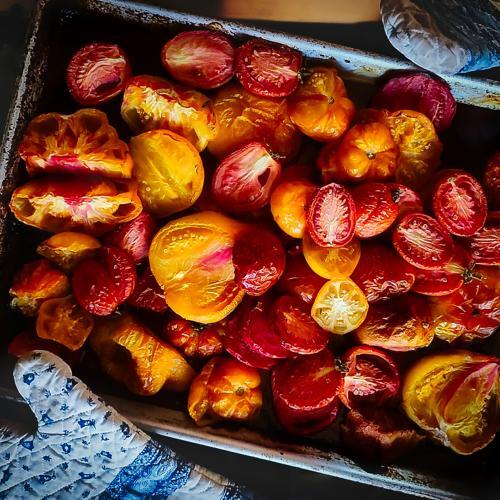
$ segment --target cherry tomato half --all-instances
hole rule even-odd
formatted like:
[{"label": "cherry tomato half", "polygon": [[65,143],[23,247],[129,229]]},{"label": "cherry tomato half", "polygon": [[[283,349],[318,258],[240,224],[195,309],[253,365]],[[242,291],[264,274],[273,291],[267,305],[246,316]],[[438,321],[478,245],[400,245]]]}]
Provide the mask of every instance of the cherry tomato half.
[{"label": "cherry tomato half", "polygon": [[500,218],[489,217],[494,214],[500,214],[499,212],[491,212],[486,222],[485,226],[474,235],[466,240],[466,244],[470,251],[472,259],[478,264],[488,266],[496,266],[500,265]]},{"label": "cherry tomato half", "polygon": [[412,212],[423,212],[423,204],[419,195],[412,189],[402,184],[394,183],[388,183],[387,185],[391,191],[391,195],[393,200],[398,206],[399,211],[398,216],[402,216],[407,213]]}]

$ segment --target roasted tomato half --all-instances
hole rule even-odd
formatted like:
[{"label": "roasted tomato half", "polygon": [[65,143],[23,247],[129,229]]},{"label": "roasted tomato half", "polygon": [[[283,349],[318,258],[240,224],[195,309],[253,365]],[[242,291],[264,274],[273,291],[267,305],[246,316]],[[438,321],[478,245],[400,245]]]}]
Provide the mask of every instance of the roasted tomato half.
[{"label": "roasted tomato half", "polygon": [[237,49],[236,54],[235,68],[236,76],[246,90],[256,95],[267,97],[285,97],[291,94],[296,88],[299,82],[299,75],[302,64],[302,54],[286,46],[258,39],[251,39]]},{"label": "roasted tomato half", "polygon": [[189,141],[177,134],[168,130],[153,130],[131,138],[131,150],[134,162],[139,194],[147,210],[159,217],[164,217],[183,210],[193,205],[202,192],[204,181],[204,169],[202,161],[197,151]]},{"label": "roasted tomato half", "polygon": [[167,311],[168,307],[166,301],[164,292],[156,280],[148,266],[138,278],[137,283],[132,293],[126,302],[133,307],[147,310],[158,313],[163,313]]},{"label": "roasted tomato half", "polygon": [[173,316],[166,324],[163,333],[163,337],[170,343],[182,351],[184,355],[188,357],[205,358],[215,355],[221,354],[224,350],[223,339],[225,330],[222,324],[205,325],[188,321],[178,316]]},{"label": "roasted tomato half", "polygon": [[349,99],[343,82],[335,69],[326,67],[316,67],[309,70],[298,90],[288,99],[288,111],[293,122],[304,134],[314,139],[322,141],[334,141],[339,139],[346,131],[354,117],[355,109],[353,102]]},{"label": "roasted tomato half", "polygon": [[373,241],[374,242],[363,242],[361,252],[361,257],[358,264],[351,276],[354,282],[362,289],[369,303],[373,303],[388,299],[392,297],[404,294],[408,292],[414,283],[415,279],[415,270],[408,264],[395,252],[381,243]]},{"label": "roasted tomato half", "polygon": [[156,235],[151,244],[149,258],[151,269],[156,279],[165,292],[167,303],[175,313],[186,319],[203,323],[214,323],[228,316],[242,300],[244,292],[236,282],[232,255],[234,243],[238,235],[247,227],[219,213],[206,211],[173,220],[163,227]]},{"label": "roasted tomato half", "polygon": [[257,369],[250,367],[230,358],[215,357],[206,364],[201,372],[193,381],[190,388],[188,400],[188,413],[198,425],[203,425],[219,419],[226,419],[242,421],[249,420],[259,413],[262,406],[263,398],[261,388],[261,378]]},{"label": "roasted tomato half", "polygon": [[101,245],[97,239],[84,233],[72,232],[61,232],[52,236],[37,246],[37,253],[51,261],[67,272],[72,271],[77,264],[84,259],[94,256]]},{"label": "roasted tomato half", "polygon": [[483,184],[486,193],[493,209],[496,210],[500,210],[500,150],[491,156],[488,162],[484,173]]},{"label": "roasted tomato half", "polygon": [[115,380],[125,385],[128,390],[135,394],[146,396],[154,395],[163,389],[181,392],[186,391],[195,375],[194,371],[186,361],[175,349],[153,335],[151,331],[128,314],[110,319],[99,319],[89,339],[92,347],[99,359],[102,369]]},{"label": "roasted tomato half", "polygon": [[359,343],[375,347],[380,347],[392,351],[409,351],[428,346],[432,341],[434,337],[430,307],[426,299],[410,294],[383,303],[370,306],[366,319],[357,329],[355,335],[356,339]]},{"label": "roasted tomato half", "polygon": [[387,230],[397,218],[399,212],[398,205],[393,199],[390,187],[382,183],[367,183],[353,189],[351,193],[355,204],[356,216],[355,235],[361,238],[370,238],[378,235]]},{"label": "roasted tomato half", "polygon": [[435,439],[459,454],[469,455],[483,448],[494,439],[499,426],[500,416],[499,394],[500,362],[498,358],[463,350],[458,350],[440,354],[431,354],[417,361],[406,374],[403,386],[403,407],[409,417],[420,427],[426,431]]},{"label": "roasted tomato half", "polygon": [[38,179],[33,179],[15,190],[10,201],[10,208],[17,219],[26,224],[46,231],[55,232],[78,230],[95,234],[100,234],[120,223],[126,222],[137,217],[142,210],[142,205],[137,193],[137,184],[133,181],[116,181],[85,177],[78,178],[70,177],[46,177]]},{"label": "roasted tomato half", "polygon": [[218,166],[212,178],[212,196],[219,206],[229,211],[246,212],[261,208],[269,202],[272,189],[281,172],[281,166],[272,156],[266,147],[261,143],[254,141],[236,150],[222,161]]},{"label": "roasted tomato half", "polygon": [[95,257],[84,260],[78,264],[74,271],[72,282],[73,291],[77,301],[89,313],[99,316],[109,315],[132,294],[137,282],[137,277],[134,262],[126,251],[112,246],[105,246],[99,249]]},{"label": "roasted tomato half", "polygon": [[35,316],[43,302],[48,299],[62,297],[68,294],[70,289],[70,284],[66,275],[58,269],[54,267],[49,260],[43,259],[38,259],[23,266],[19,272],[15,275],[9,292],[12,298],[11,306],[27,316]]},{"label": "roasted tomato half", "polygon": [[379,349],[367,346],[360,346],[349,349],[342,357],[342,364],[341,368],[343,373],[340,385],[339,396],[344,405],[351,409],[368,404],[381,405],[386,401],[396,397],[399,391],[400,383],[399,370],[390,355]]},{"label": "roasted tomato half", "polygon": [[92,316],[88,313],[78,304],[73,296],[71,295],[61,298],[55,298],[44,301],[39,310],[36,322],[36,332],[38,337],[60,343],[70,350],[73,351],[80,349],[88,338],[94,326],[94,322]]},{"label": "roasted tomato half", "polygon": [[173,78],[188,86],[204,89],[211,89],[216,88],[228,82],[234,74],[234,49],[230,39],[221,33],[205,30],[183,31],[164,44],[161,56],[163,65]]},{"label": "roasted tomato half", "polygon": [[210,152],[218,158],[223,158],[247,142],[255,140],[262,143],[273,153],[289,161],[294,157],[300,146],[301,135],[295,128],[288,115],[285,99],[274,99],[253,95],[238,84],[228,84],[218,91],[214,98],[214,108],[219,126],[219,132],[215,139],[211,140],[208,148]]},{"label": "roasted tomato half", "polygon": [[490,212],[485,225],[482,229],[478,230],[476,234],[464,241],[470,252],[472,260],[478,264],[488,266],[500,266],[500,212]]},{"label": "roasted tomato half", "polygon": [[24,135],[19,148],[19,155],[25,162],[29,174],[33,175],[50,173],[83,175],[87,174],[99,174],[107,177],[127,179],[131,177],[133,164],[127,144],[119,139],[116,131],[109,123],[106,114],[96,109],[82,109],[70,115],[64,115],[57,113],[51,113],[39,115],[30,122]]},{"label": "roasted tomato half", "polygon": [[157,129],[167,129],[187,139],[199,151],[204,150],[208,143],[216,137],[218,132],[218,124],[211,100],[200,92],[186,88],[181,85],[172,83],[165,79],[152,76],[137,76],[129,80],[126,87],[121,108],[121,115],[132,131],[136,134]]},{"label": "roasted tomato half", "polygon": [[75,53],[70,60],[66,72],[66,81],[72,97],[82,106],[93,106],[102,104],[109,101],[122,92],[131,73],[131,68],[127,57],[123,50],[117,45],[94,42],[84,46]]},{"label": "roasted tomato half", "polygon": [[485,194],[480,184],[473,176],[462,170],[447,170],[439,173],[438,181],[434,187],[432,199],[433,211],[438,221],[452,234],[463,237],[472,236],[485,225],[487,213],[487,203]]},{"label": "roasted tomato half", "polygon": [[423,212],[423,204],[419,195],[412,189],[402,184],[394,183],[388,183],[387,185],[391,191],[392,200],[398,205],[398,216],[402,216],[407,213],[412,212]]}]

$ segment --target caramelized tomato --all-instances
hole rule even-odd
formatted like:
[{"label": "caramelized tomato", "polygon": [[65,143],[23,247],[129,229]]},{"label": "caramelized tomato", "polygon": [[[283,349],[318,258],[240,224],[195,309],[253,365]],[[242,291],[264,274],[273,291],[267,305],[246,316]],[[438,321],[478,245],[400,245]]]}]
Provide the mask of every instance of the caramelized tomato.
[{"label": "caramelized tomato", "polygon": [[500,210],[500,151],[498,151],[492,155],[487,164],[484,174],[483,181],[483,185],[491,205],[494,210]]},{"label": "caramelized tomato", "polygon": [[484,227],[479,230],[472,236],[468,238],[465,242],[470,252],[472,260],[478,264],[488,266],[496,266],[500,265],[500,218],[498,218],[499,212],[490,212]]},{"label": "caramelized tomato", "polygon": [[147,310],[158,313],[165,313],[168,309],[164,292],[156,280],[148,266],[138,278],[137,283],[132,293],[126,302],[133,307]]}]

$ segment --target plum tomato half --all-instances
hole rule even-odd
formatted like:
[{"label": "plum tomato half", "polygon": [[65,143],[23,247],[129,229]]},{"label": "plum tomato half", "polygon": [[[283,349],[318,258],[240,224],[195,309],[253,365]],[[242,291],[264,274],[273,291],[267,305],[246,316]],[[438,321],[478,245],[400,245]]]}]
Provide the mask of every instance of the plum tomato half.
[{"label": "plum tomato half", "polygon": [[142,203],[137,194],[137,184],[133,181],[115,181],[90,177],[55,176],[33,179],[15,190],[10,201],[10,209],[18,220],[28,225],[47,231],[56,233],[63,231],[82,231],[97,235],[111,229],[118,224],[134,219],[142,210]]},{"label": "plum tomato half", "polygon": [[249,420],[259,413],[262,406],[263,398],[261,387],[261,377],[257,370],[230,358],[216,357],[210,360],[191,384],[188,399],[188,413],[198,425],[205,425],[221,419],[227,419],[241,421]]},{"label": "plum tomato half", "polygon": [[237,212],[245,212],[259,209],[266,205],[269,201],[272,189],[281,172],[281,165],[273,157],[267,148],[261,143],[253,141],[238,149],[225,158],[218,166],[214,173],[212,180],[212,196],[218,205],[227,210]]},{"label": "plum tomato half", "polygon": [[326,349],[316,354],[286,360],[275,367],[272,372],[272,388],[274,399],[281,402],[290,409],[298,412],[302,412],[306,415],[314,411],[320,411],[331,407],[337,398],[340,382],[340,374],[335,365],[334,358],[330,350]]},{"label": "plum tomato half", "polygon": [[128,314],[109,318],[101,318],[96,321],[96,326],[92,332],[89,339],[91,346],[98,358],[103,371],[116,381],[124,385],[130,392],[142,396],[151,396],[163,389],[179,392],[187,391],[191,382],[195,376],[195,372],[183,357],[173,347],[156,337],[152,331]]},{"label": "plum tomato half", "polygon": [[337,335],[343,335],[358,328],[365,319],[368,311],[368,302],[362,290],[349,278],[335,279],[326,282],[322,287],[317,294],[311,309],[311,315],[321,328]]},{"label": "plum tomato half", "polygon": [[500,362],[498,358],[464,350],[455,350],[444,353],[430,354],[416,361],[407,372],[402,386],[403,408],[411,420],[442,444],[463,455],[469,455],[483,448],[494,439],[500,417],[499,390]]},{"label": "plum tomato half", "polygon": [[167,303],[172,310],[185,319],[202,323],[215,323],[229,315],[243,299],[244,292],[235,281],[234,267],[232,256],[234,243],[241,232],[247,229],[245,225],[217,212],[204,211],[169,221],[155,236],[150,247],[149,261],[153,275],[165,292]]},{"label": "plum tomato half", "polygon": [[147,210],[159,217],[164,217],[188,208],[193,205],[202,192],[204,181],[204,167],[198,151],[189,141],[177,134],[168,130],[154,130],[132,137],[130,145],[135,167],[135,175],[137,179],[139,195]]},{"label": "plum tomato half", "polygon": [[286,46],[259,39],[251,39],[238,48],[235,55],[235,72],[237,78],[246,90],[258,96],[271,97],[287,97],[298,87],[300,71],[302,66],[302,55],[297,51]]},{"label": "plum tomato half", "polygon": [[104,240],[106,244],[120,248],[128,253],[131,257],[135,264],[139,264],[148,258],[150,244],[155,233],[156,233],[157,227],[155,220],[147,212],[143,211],[134,219],[119,226],[105,236]]},{"label": "plum tomato half", "polygon": [[160,129],[167,129],[185,138],[199,151],[203,151],[209,142],[217,136],[219,128],[218,123],[211,100],[202,93],[158,77],[145,75],[133,77],[127,82],[121,107],[121,116],[135,135],[148,131]]},{"label": "plum tomato half", "polygon": [[361,256],[361,245],[358,239],[353,239],[347,244],[340,247],[328,248],[317,245],[307,233],[303,237],[302,245],[304,256],[308,264],[315,273],[326,279],[343,278],[349,277],[356,267]]},{"label": "plum tomato half", "polygon": [[363,242],[361,252],[361,257],[354,271],[351,276],[352,280],[359,286],[364,293],[369,303],[374,303],[407,293],[413,285],[415,280],[415,270],[395,252],[381,243],[374,241],[369,242]]},{"label": "plum tomato half", "polygon": [[221,160],[225,157],[249,141],[257,141],[263,143],[272,153],[289,162],[296,154],[300,147],[301,135],[289,118],[285,99],[274,99],[258,96],[252,94],[236,83],[229,83],[217,91],[213,99],[213,105],[219,127],[218,135],[208,145],[208,151]]},{"label": "plum tomato half", "polygon": [[372,105],[377,108],[382,108],[394,111],[409,109],[423,113],[431,120],[437,132],[441,132],[449,128],[456,111],[456,102],[447,83],[437,77],[422,73],[413,72],[393,77],[382,86],[372,98]]},{"label": "plum tomato half", "polygon": [[47,259],[39,259],[25,264],[15,275],[9,293],[12,298],[11,307],[18,310],[25,316],[36,316],[41,304],[46,300],[53,298],[65,297],[70,292],[70,283],[66,275],[58,269]]},{"label": "plum tomato half", "polygon": [[[311,181],[304,179],[293,179],[280,182],[273,191],[270,200],[270,207],[274,220],[281,230],[288,235],[294,238],[303,238],[306,231],[306,225],[307,211],[317,187]],[[284,174],[286,174],[289,169],[286,169]]]},{"label": "plum tomato half", "polygon": [[314,67],[308,71],[298,89],[288,100],[288,110],[291,120],[303,134],[316,140],[323,141],[336,141],[345,133],[354,117],[355,113],[355,107],[352,101],[348,98],[344,83],[334,68],[324,67]]},{"label": "plum tomato half", "polygon": [[66,272],[72,271],[77,264],[84,259],[95,255],[101,244],[97,239],[84,233],[72,232],[61,232],[52,236],[38,245],[37,249],[37,253],[54,263]]},{"label": "plum tomato half", "polygon": [[137,277],[134,262],[126,251],[112,246],[102,246],[95,257],[84,260],[78,264],[74,271],[72,279],[73,292],[78,303],[88,312],[97,316],[105,316],[109,315],[132,294],[137,282]]},{"label": "plum tomato half", "polygon": [[223,340],[224,332],[224,328],[221,324],[205,325],[188,321],[176,315],[168,320],[163,331],[163,338],[168,342],[180,350],[186,357],[205,358],[215,355],[223,354],[224,349]]},{"label": "plum tomato half", "polygon": [[354,235],[356,217],[356,213],[354,201],[347,189],[339,184],[331,183],[320,188],[316,193],[312,201],[308,211],[307,222],[307,229],[314,242],[320,246],[325,247],[339,247],[345,245],[351,241]]},{"label": "plum tomato half", "polygon": [[195,30],[182,32],[175,36],[164,45],[161,55],[163,65],[174,79],[188,86],[204,89],[214,89],[228,82],[234,74],[234,49],[230,39],[223,34],[207,30]]},{"label": "plum tomato half", "polygon": [[36,321],[36,333],[38,337],[60,343],[70,350],[75,351],[81,348],[90,334],[94,326],[94,321],[91,315],[82,308],[76,301],[73,295],[69,295],[61,298],[55,298],[44,301],[41,306]]},{"label": "plum tomato half", "polygon": [[404,352],[426,347],[432,342],[434,335],[429,304],[425,298],[408,294],[379,304],[370,305],[366,319],[358,328],[355,333],[355,337],[358,343],[375,347],[383,348],[392,351]]},{"label": "plum tomato half", "polygon": [[491,156],[486,166],[483,179],[483,185],[489,201],[493,210],[500,210],[500,150]]},{"label": "plum tomato half", "polygon": [[109,101],[122,92],[131,73],[131,66],[125,53],[118,45],[94,42],[86,45],[78,50],[70,59],[66,72],[66,80],[68,88],[73,98],[82,106],[93,106],[102,104]]},{"label": "plum tomato half", "polygon": [[278,298],[273,305],[273,322],[278,332],[282,344],[287,350],[297,354],[313,354],[321,351],[327,346],[330,336],[328,332],[319,327],[317,323],[312,319],[309,308],[304,302],[297,297],[285,295]]},{"label": "plum tomato half", "polygon": [[399,212],[397,203],[393,199],[390,187],[386,184],[372,182],[374,183],[366,183],[355,188],[351,192],[355,206],[356,216],[355,235],[360,238],[370,238],[379,235],[388,229],[396,219]]},{"label": "plum tomato half", "polygon": [[392,200],[397,204],[399,213],[398,214],[399,217],[411,212],[423,212],[423,203],[419,194],[418,194],[412,189],[402,184],[394,183],[388,183],[387,185],[391,191]]},{"label": "plum tomato half", "polygon": [[162,289],[156,280],[148,265],[137,279],[137,283],[132,293],[128,299],[127,304],[135,308],[147,310],[161,314],[168,310],[168,306],[166,302],[165,295]]},{"label": "plum tomato half", "polygon": [[245,232],[236,239],[233,249],[233,262],[235,271],[235,280],[245,291],[248,295],[257,296],[263,295],[273,286],[277,283],[283,273],[286,262],[286,255],[281,242],[275,234],[268,230],[255,228]]},{"label": "plum tomato half", "polygon": [[327,280],[316,274],[306,262],[302,254],[292,255],[288,254],[285,270],[276,288],[281,292],[285,294],[289,294],[297,297],[307,304],[311,305],[320,289],[325,284]]},{"label": "plum tomato half", "polygon": [[27,170],[30,176],[42,174],[102,175],[106,177],[128,179],[132,176],[133,163],[127,144],[119,139],[117,132],[110,124],[105,113],[95,109],[81,109],[70,115],[64,115],[57,113],[48,113],[37,116],[29,123],[19,147],[19,155],[26,163]]},{"label": "plum tomato half", "polygon": [[453,235],[464,237],[472,236],[484,226],[487,214],[487,203],[485,194],[480,184],[473,176],[462,170],[446,170],[439,173],[438,180],[434,187],[432,198],[433,211],[438,221]]},{"label": "plum tomato half", "polygon": [[469,250],[472,258],[475,263],[486,266],[500,266],[500,221],[499,212],[490,212],[485,225],[482,229],[478,230],[473,236],[466,239],[465,243]]},{"label": "plum tomato half", "polygon": [[351,409],[367,404],[379,406],[388,400],[394,399],[398,395],[400,384],[399,372],[395,363],[391,356],[380,349],[369,346],[357,346],[346,351],[342,357],[342,376],[339,391],[339,396],[344,405]]},{"label": "plum tomato half", "polygon": [[435,219],[425,214],[417,213],[409,213],[402,217],[394,230],[392,240],[396,250],[402,258],[412,265],[419,268],[432,270],[441,269],[452,260],[454,252],[454,246],[453,241],[448,231]]}]

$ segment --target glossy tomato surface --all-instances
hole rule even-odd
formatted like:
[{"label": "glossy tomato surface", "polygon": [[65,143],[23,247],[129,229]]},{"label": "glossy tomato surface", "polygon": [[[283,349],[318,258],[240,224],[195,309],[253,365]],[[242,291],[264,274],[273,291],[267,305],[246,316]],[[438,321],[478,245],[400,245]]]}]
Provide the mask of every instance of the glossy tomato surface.
[{"label": "glossy tomato surface", "polygon": [[465,243],[469,249],[472,260],[478,264],[489,266],[496,266],[500,265],[500,221],[499,212],[490,212],[484,227],[479,230],[472,236],[466,239]]},{"label": "glossy tomato surface", "polygon": [[165,295],[162,289],[156,280],[148,266],[143,270],[142,274],[138,277],[136,286],[126,303],[133,307],[158,313],[163,313],[168,310],[168,306],[166,302]]}]

